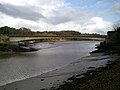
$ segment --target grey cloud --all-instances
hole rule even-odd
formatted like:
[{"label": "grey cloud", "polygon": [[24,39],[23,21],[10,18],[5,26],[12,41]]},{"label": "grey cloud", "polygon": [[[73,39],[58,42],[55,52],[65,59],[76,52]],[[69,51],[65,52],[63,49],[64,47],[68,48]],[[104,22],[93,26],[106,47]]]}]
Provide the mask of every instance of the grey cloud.
[{"label": "grey cloud", "polygon": [[36,21],[40,19],[40,18],[44,18],[44,16],[39,13],[38,13],[31,8],[30,7],[22,6],[17,6],[9,4],[0,4],[0,12],[4,13],[5,14],[16,18],[20,18],[29,20]]},{"label": "grey cloud", "polygon": [[95,22],[91,21],[92,22],[88,22],[83,25],[83,26],[92,25],[97,24]]},{"label": "grey cloud", "polygon": [[84,26],[82,29],[84,32],[92,33],[105,34],[106,34],[106,31],[108,31],[104,28],[95,28],[90,31],[88,30],[91,29]]},{"label": "grey cloud", "polygon": [[105,32],[108,30],[103,29],[105,30],[101,29],[96,29],[98,28],[94,29],[94,33],[103,34],[103,35],[107,33]]},{"label": "grey cloud", "polygon": [[118,2],[114,4],[106,13],[108,14],[112,14],[120,16],[120,2]]},{"label": "grey cloud", "polygon": [[71,9],[67,7],[63,6],[61,7],[57,7],[57,9],[52,10],[52,12],[53,16],[50,16],[44,19],[44,21],[50,24],[56,25],[68,22],[72,20],[71,14],[73,14],[71,11]]},{"label": "grey cloud", "polygon": [[79,24],[85,22],[86,20],[87,19],[88,19],[86,12],[87,11],[82,9],[78,10],[75,10],[71,8],[67,7],[62,7],[60,8],[59,8],[55,10],[52,11],[54,12],[52,12],[54,16],[48,17],[44,19],[45,22],[55,25],[69,22],[71,21]]},{"label": "grey cloud", "polygon": [[30,28],[32,30],[42,30],[43,28],[37,24],[35,25],[29,24],[24,22],[20,23],[22,22],[17,22],[19,23],[16,23],[15,27],[20,28],[22,26],[23,27]]},{"label": "grey cloud", "polygon": [[120,20],[118,20],[118,22],[117,20],[113,26],[115,28],[119,26],[120,28]]},{"label": "grey cloud", "polygon": [[70,17],[62,16],[54,16],[56,17],[51,17],[46,19],[46,22],[51,24],[55,25],[67,22],[71,21],[71,18]]},{"label": "grey cloud", "polygon": [[120,15],[120,2],[119,2],[115,4],[114,4],[111,10],[111,12],[116,13],[114,14]]}]

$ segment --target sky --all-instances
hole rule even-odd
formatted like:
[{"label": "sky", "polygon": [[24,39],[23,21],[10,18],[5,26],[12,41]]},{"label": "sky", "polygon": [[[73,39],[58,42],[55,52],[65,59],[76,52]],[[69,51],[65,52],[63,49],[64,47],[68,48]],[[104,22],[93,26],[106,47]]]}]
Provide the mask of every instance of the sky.
[{"label": "sky", "polygon": [[24,27],[29,28],[34,31],[54,31],[69,30],[73,30],[78,31],[84,33],[91,33],[106,34],[108,30],[111,30],[114,25],[119,24],[120,24],[120,0],[0,0],[0,27],[4,26],[8,26],[17,28]]}]

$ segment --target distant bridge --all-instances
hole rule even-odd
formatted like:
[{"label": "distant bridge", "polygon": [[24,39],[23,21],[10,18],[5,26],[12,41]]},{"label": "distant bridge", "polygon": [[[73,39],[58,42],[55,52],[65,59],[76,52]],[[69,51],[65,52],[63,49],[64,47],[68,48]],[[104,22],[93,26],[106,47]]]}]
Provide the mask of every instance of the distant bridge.
[{"label": "distant bridge", "polygon": [[54,39],[58,40],[57,39],[59,40],[62,39],[66,39],[79,40],[92,40],[101,41],[105,40],[105,36],[102,36],[98,35],[100,36],[94,35],[80,35],[74,36],[76,35],[68,36],[34,36],[30,35],[32,36],[9,36],[10,42],[17,42],[22,41],[26,41],[30,40],[28,41],[33,40],[49,40],[47,41],[52,40],[56,40]]}]

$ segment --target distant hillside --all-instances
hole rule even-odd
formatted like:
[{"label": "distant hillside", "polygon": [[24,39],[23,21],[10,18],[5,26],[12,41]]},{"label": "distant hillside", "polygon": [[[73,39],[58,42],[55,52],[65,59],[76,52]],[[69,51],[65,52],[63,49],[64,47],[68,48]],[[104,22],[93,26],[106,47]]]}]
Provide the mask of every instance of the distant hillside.
[{"label": "distant hillside", "polygon": [[84,33],[84,34],[77,31],[72,30],[68,30],[54,31],[42,31],[44,32],[36,31],[38,32],[31,31],[31,29],[23,27],[18,29],[6,26],[2,27],[0,27],[0,35],[15,36],[33,36],[31,35],[36,36],[75,36],[73,35],[78,36],[79,35],[90,36],[88,35],[93,36],[99,36],[97,37],[102,36],[104,37],[105,35],[94,34]]},{"label": "distant hillside", "polygon": [[20,29],[13,28],[7,26],[1,27],[0,30],[0,34],[11,36],[9,35],[19,35],[17,36],[22,35],[22,36],[25,35],[46,35],[44,36],[48,35],[52,35],[50,36],[55,35],[55,36],[58,35],[56,36],[61,35],[79,35],[82,33],[75,31],[50,31],[38,32],[40,31],[35,32],[31,31],[31,29],[26,28],[22,27],[24,28],[18,28]]}]

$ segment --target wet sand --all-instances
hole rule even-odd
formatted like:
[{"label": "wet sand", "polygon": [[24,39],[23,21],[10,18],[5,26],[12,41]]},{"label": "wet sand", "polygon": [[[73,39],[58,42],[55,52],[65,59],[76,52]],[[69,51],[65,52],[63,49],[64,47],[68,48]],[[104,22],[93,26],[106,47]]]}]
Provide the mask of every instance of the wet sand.
[{"label": "wet sand", "polygon": [[[107,66],[103,67],[100,67],[94,70],[88,70],[87,73],[85,73],[81,75],[73,76],[67,79],[67,81],[63,84],[61,85],[57,88],[52,88],[49,90],[120,90],[120,56],[115,57],[117,56],[113,57],[114,58],[116,58],[116,60],[110,61],[109,60]],[[78,78],[81,76],[82,76],[82,78]]]},{"label": "wet sand", "polygon": [[108,61],[113,61],[118,57],[116,56],[104,55],[103,53],[99,53],[97,54],[92,54],[92,55],[80,58],[75,61],[60,68],[52,70],[48,72],[35,77],[30,78],[23,80],[11,83],[0,87],[0,90],[39,90],[43,89],[48,90],[52,87],[56,87],[56,88],[60,85],[64,83],[68,78],[73,76],[80,75],[87,72],[89,70],[95,70],[96,68],[103,67],[107,65]]}]

